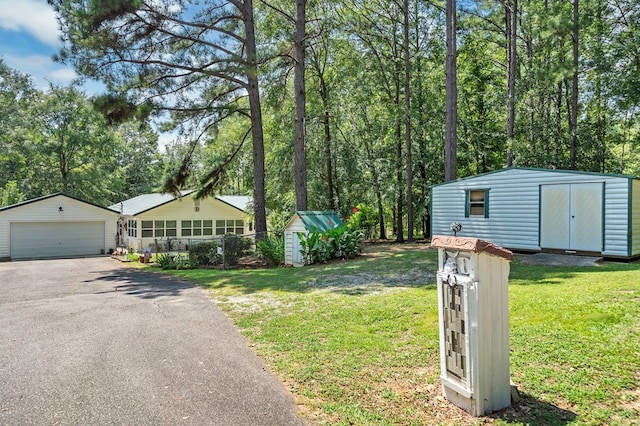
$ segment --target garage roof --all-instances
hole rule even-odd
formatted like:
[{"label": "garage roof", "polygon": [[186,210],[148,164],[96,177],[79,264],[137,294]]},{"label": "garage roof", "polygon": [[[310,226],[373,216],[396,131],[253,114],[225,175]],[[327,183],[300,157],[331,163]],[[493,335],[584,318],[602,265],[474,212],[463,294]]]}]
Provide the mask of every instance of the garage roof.
[{"label": "garage roof", "polygon": [[4,207],[0,207],[0,212],[23,206],[27,205],[48,199],[55,197],[60,196],[66,197],[83,203],[91,205],[98,208],[106,210],[112,213],[118,213],[118,211],[111,208],[107,208],[72,196],[60,192],[32,199],[19,203]]}]

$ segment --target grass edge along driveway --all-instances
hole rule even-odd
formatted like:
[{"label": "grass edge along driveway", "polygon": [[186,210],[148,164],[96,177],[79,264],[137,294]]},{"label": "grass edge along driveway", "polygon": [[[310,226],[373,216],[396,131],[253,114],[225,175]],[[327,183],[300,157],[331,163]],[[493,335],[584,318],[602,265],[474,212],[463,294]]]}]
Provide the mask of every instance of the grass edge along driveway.
[{"label": "grass edge along driveway", "polygon": [[551,267],[527,265],[513,260],[509,282],[511,375],[523,398],[511,408],[480,418],[471,417],[442,399],[439,378],[438,319],[435,280],[437,252],[425,245],[368,246],[361,258],[302,268],[278,268],[247,270],[191,270],[170,272],[208,288],[211,296],[248,338],[252,345],[293,392],[306,418],[316,424],[398,425],[447,424],[637,424],[640,419],[640,264],[607,263],[594,267]]}]

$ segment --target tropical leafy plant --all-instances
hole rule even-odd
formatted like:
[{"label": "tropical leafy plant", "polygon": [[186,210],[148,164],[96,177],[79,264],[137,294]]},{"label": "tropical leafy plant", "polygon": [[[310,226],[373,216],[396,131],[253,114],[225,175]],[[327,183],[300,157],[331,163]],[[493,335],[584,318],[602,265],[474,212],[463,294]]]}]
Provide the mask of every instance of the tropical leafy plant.
[{"label": "tropical leafy plant", "polygon": [[284,263],[284,239],[282,235],[279,236],[275,235],[271,235],[266,238],[257,242],[256,248],[260,256],[269,261],[271,264],[276,266]]},{"label": "tropical leafy plant", "polygon": [[156,260],[157,265],[161,267],[163,269],[169,269],[170,264],[171,266],[172,260],[168,253],[162,253],[157,255]]},{"label": "tropical leafy plant", "polygon": [[364,233],[360,230],[352,230],[347,226],[337,227],[324,232],[320,232],[314,227],[312,231],[307,234],[302,233],[298,233],[301,247],[300,251],[308,264],[323,262],[333,259],[342,258],[352,258],[362,253]]}]

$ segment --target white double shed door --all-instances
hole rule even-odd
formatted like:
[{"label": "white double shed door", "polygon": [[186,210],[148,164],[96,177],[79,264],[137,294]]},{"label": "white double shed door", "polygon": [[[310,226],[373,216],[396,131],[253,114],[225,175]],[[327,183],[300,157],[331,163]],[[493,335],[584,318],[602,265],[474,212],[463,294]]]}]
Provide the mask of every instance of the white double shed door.
[{"label": "white double shed door", "polygon": [[603,247],[603,183],[588,183],[552,184],[541,185],[540,224],[540,248],[576,251],[586,251],[601,252]]}]

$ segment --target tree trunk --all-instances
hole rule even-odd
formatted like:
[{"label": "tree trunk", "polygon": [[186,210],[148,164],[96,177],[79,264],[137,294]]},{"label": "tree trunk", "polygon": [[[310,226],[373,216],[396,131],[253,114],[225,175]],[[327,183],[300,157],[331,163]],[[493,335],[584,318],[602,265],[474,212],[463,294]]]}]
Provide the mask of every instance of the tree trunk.
[{"label": "tree trunk", "polygon": [[445,181],[455,180],[457,173],[457,92],[456,43],[456,0],[447,0],[446,5],[446,111],[445,134],[444,164],[445,170]]},{"label": "tree trunk", "polygon": [[406,190],[407,214],[408,242],[413,242],[413,208],[412,185],[412,151],[411,134],[410,83],[410,66],[409,41],[409,0],[404,0],[404,38],[403,42],[404,46],[404,102],[405,124],[405,141],[406,173]]},{"label": "tree trunk", "polygon": [[[400,243],[404,243],[403,220],[403,205],[404,201],[402,180],[403,180],[402,168],[403,162],[402,150],[403,142],[401,136],[402,121],[399,114],[396,123],[396,128],[395,132],[396,140],[396,160],[397,174],[396,174],[398,194],[397,195],[397,205],[396,226],[397,230],[396,235],[396,242]],[[399,91],[398,89],[397,105],[399,106]]]},{"label": "tree trunk", "polygon": [[329,110],[327,89],[323,74],[318,69],[319,87],[320,96],[324,112],[323,124],[324,130],[324,139],[326,163],[327,187],[327,196],[329,200],[329,207],[334,210],[336,209],[336,205],[334,197],[333,171],[332,158],[331,135],[330,124],[330,114]]},{"label": "tree trunk", "polygon": [[380,190],[376,190],[376,197],[378,210],[379,228],[380,234],[379,232],[379,237],[382,241],[387,239],[385,225],[384,220],[384,216],[382,196]]},{"label": "tree trunk", "polygon": [[306,109],[305,106],[306,99],[305,90],[305,57],[306,39],[305,35],[306,19],[306,0],[296,0],[296,17],[294,39],[295,50],[294,81],[295,115],[295,178],[296,210],[307,211],[307,205],[306,153],[305,128]]},{"label": "tree trunk", "polygon": [[572,103],[570,115],[570,169],[575,170],[576,168],[577,152],[577,123],[578,101],[578,85],[579,49],[579,0],[573,0],[573,35],[572,39],[573,47],[573,65],[572,88]]},{"label": "tree trunk", "polygon": [[506,1],[504,6],[505,10],[505,18],[507,42],[507,61],[508,83],[507,91],[508,105],[507,128],[507,167],[512,167],[514,155],[513,150],[515,127],[515,94],[517,47],[517,33],[518,11],[517,0]]},{"label": "tree trunk", "polygon": [[[376,158],[374,158],[373,149],[370,142],[366,136],[363,138],[367,159],[366,163],[372,178],[372,181],[376,195],[376,201],[377,201],[380,236],[380,239],[387,239],[384,218],[383,203],[379,180],[379,175],[375,165],[376,161]],[[366,126],[369,127],[369,121],[366,114],[366,110],[363,108],[363,116]]]},{"label": "tree trunk", "polygon": [[253,7],[252,0],[244,0],[243,19],[246,33],[245,38],[247,63],[248,67],[247,74],[247,92],[249,100],[252,130],[253,170],[254,185],[253,196],[254,217],[256,240],[263,240],[267,235],[265,200],[265,165],[264,140],[258,79],[256,46]]}]

